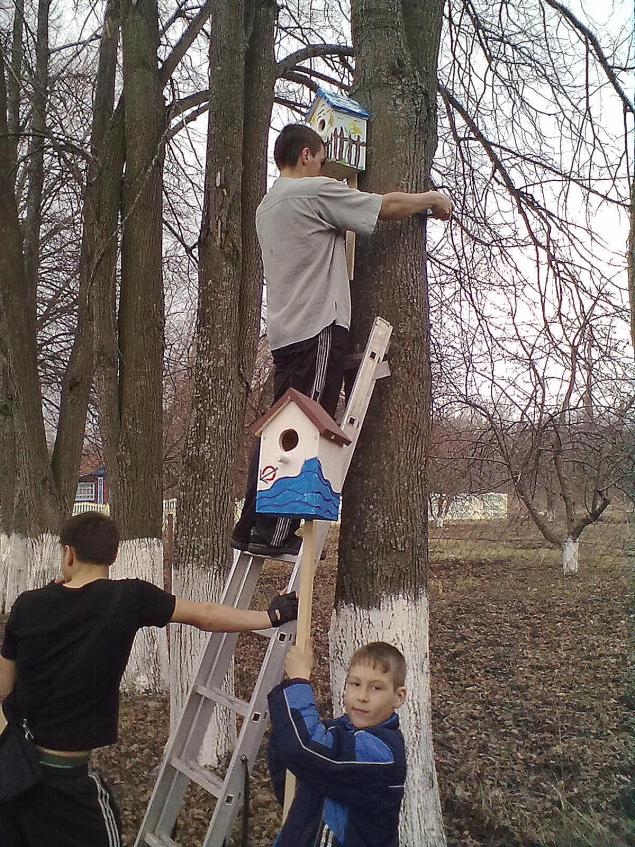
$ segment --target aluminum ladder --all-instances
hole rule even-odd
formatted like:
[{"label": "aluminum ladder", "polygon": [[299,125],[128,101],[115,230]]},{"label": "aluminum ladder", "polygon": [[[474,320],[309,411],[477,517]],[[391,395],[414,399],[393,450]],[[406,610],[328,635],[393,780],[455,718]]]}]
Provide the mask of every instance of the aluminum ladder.
[{"label": "aluminum ladder", "polygon": [[[267,694],[282,679],[284,660],[295,630],[294,623],[260,632],[269,642],[250,701],[244,701],[224,691],[223,686],[238,641],[238,633],[213,633],[201,654],[197,670],[177,725],[168,740],[156,783],[134,847],[183,847],[171,837],[189,785],[195,783],[217,799],[202,847],[223,847],[242,805],[245,769],[254,765],[268,722]],[[381,318],[376,318],[360,363],[341,426],[352,442],[342,450],[345,480],[376,381],[390,373],[385,357],[393,327]],[[224,706],[244,719],[224,778],[198,763],[198,757],[215,705]],[[220,602],[241,609],[249,608],[264,561],[263,557],[244,552],[235,551],[231,570]],[[295,563],[286,590],[298,590],[300,578],[301,551],[297,557],[280,557],[284,561]],[[329,528],[329,522],[317,521],[315,560],[319,561]]]}]

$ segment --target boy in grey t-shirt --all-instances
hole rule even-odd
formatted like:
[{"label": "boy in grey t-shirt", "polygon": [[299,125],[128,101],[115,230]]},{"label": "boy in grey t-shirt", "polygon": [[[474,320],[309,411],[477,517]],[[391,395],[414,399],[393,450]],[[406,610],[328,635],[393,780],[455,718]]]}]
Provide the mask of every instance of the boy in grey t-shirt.
[{"label": "boy in grey t-shirt", "polygon": [[[345,243],[346,229],[363,236],[372,234],[378,220],[402,220],[414,214],[430,211],[433,217],[449,220],[452,204],[448,198],[436,191],[414,194],[394,192],[383,195],[361,192],[320,174],[327,155],[322,140],[309,126],[291,123],[283,128],[274,145],[274,158],[281,174],[257,208],[256,223],[267,285],[267,333],[274,361],[274,403],[291,387],[319,402],[333,417],[342,386],[351,310]],[[232,547],[261,555],[297,554],[301,543],[295,532],[300,521],[256,514],[255,507],[259,449],[257,445],[252,455],[243,510],[232,536]]]}]

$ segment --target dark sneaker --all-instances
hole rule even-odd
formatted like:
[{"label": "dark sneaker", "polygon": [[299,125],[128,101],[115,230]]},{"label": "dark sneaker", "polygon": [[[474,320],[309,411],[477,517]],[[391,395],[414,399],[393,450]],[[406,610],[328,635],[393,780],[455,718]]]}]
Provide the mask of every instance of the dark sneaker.
[{"label": "dark sneaker", "polygon": [[278,558],[282,556],[286,556],[297,557],[302,543],[301,538],[294,534],[290,536],[278,546],[275,546],[256,535],[252,534],[247,550],[254,555],[262,556],[266,558]]},{"label": "dark sneaker", "polygon": [[230,543],[232,548],[241,551],[247,551],[249,544],[249,539],[238,538],[238,537],[232,535]]}]

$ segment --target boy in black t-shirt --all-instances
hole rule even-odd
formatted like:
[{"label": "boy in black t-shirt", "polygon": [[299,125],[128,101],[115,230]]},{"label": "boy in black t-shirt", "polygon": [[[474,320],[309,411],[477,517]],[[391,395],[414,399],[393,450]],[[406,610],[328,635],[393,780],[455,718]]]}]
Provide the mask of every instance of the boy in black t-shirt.
[{"label": "boy in black t-shirt", "polygon": [[137,630],[145,626],[165,626],[168,622],[189,624],[206,631],[247,631],[264,629],[294,620],[298,608],[295,594],[275,597],[267,611],[240,610],[214,603],[193,603],[170,594],[143,580],[109,580],[109,568],[117,554],[119,539],[116,523],[100,513],[88,512],[69,519],[61,529],[63,583],[55,583],[19,595],[11,610],[0,652],[0,697],[5,713],[21,723],[25,718],[35,740],[45,776],[37,785],[10,801],[0,804],[0,847],[120,847],[121,829],[119,815],[111,792],[89,763],[91,749],[116,743],[120,683]]}]

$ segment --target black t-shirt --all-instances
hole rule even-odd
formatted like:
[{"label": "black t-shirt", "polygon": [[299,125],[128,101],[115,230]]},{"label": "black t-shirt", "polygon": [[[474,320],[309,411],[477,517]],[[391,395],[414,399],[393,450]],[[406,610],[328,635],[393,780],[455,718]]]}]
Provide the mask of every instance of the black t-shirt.
[{"label": "black t-shirt", "polygon": [[[53,750],[78,751],[109,745],[117,740],[120,682],[138,629],[145,626],[165,626],[172,616],[176,600],[174,596],[143,580],[135,579],[116,581],[101,579],[76,589],[54,584],[21,594],[14,603],[6,627],[0,655],[16,662],[17,682],[7,701],[20,718],[26,717],[37,744]],[[106,614],[110,621],[78,663],[72,659]],[[123,582],[116,604],[112,607],[113,589]],[[70,674],[65,673],[65,668],[71,661]]]}]

